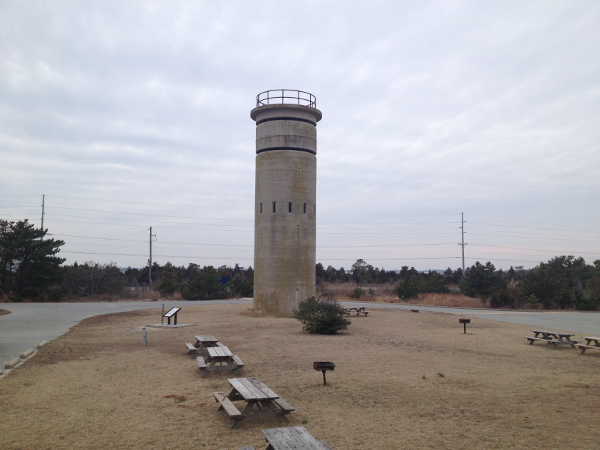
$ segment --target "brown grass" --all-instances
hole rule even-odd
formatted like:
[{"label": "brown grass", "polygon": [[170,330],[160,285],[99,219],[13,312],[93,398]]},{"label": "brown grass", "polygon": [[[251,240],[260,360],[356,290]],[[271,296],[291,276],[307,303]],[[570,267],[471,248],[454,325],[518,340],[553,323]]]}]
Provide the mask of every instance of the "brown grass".
[{"label": "brown grass", "polygon": [[[399,303],[411,305],[434,306],[459,307],[472,308],[489,308],[488,304],[484,301],[478,298],[473,298],[460,294],[455,293],[445,294],[437,294],[433,293],[425,294],[419,294],[417,299],[407,300],[409,301],[401,300],[394,292],[396,286],[392,284],[362,285],[359,287],[368,292],[371,288],[375,295],[371,297],[368,295],[357,301],[365,302],[373,301],[380,303]],[[326,283],[322,283],[319,287],[319,294],[328,293],[333,294],[336,299],[340,301],[356,301],[358,300],[350,297],[350,295],[357,285],[353,283],[334,284]]]},{"label": "brown grass", "polygon": [[[600,388],[600,351],[580,356],[577,350],[538,344],[529,346],[524,338],[530,328],[473,318],[466,336],[455,315],[379,309],[367,317],[353,318],[348,331],[335,337],[303,334],[299,323],[292,319],[276,319],[248,313],[248,305],[197,305],[183,307],[178,321],[198,324],[174,330],[148,328],[148,347],[141,346],[141,326],[159,321],[158,311],[141,311],[90,318],[46,346],[32,359],[0,381],[0,449],[233,449],[252,444],[257,450],[266,447],[260,429],[301,425],[335,449],[597,449],[600,445],[600,433],[592,420],[598,417]],[[184,342],[191,342],[195,334],[214,334],[246,362],[245,376],[256,376],[296,408],[287,424],[276,418],[248,421],[231,431],[226,414],[217,410],[212,392],[228,390],[227,374],[214,374],[202,379],[194,359],[186,354]],[[312,370],[312,361],[335,361],[336,371],[328,373],[328,386],[323,387],[321,374]]]},{"label": "brown grass", "polygon": [[[439,294],[431,293],[429,294],[419,294],[418,298],[404,303],[416,305],[433,306],[457,307],[470,308],[485,308],[487,307],[485,302],[478,298],[473,298],[458,294]],[[397,298],[393,303],[401,302]]]}]

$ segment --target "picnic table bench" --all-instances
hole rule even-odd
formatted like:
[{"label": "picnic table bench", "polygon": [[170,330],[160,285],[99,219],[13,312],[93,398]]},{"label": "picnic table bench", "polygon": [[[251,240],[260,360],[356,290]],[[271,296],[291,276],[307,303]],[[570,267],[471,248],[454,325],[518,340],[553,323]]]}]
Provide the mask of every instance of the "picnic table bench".
[{"label": "picnic table bench", "polygon": [[[215,399],[220,405],[217,411],[224,410],[233,421],[230,428],[234,428],[239,422],[245,419],[261,417],[278,416],[287,421],[285,415],[295,410],[292,406],[280,397],[255,377],[248,378],[236,378],[228,380],[232,387],[231,392],[227,395],[221,392],[214,392]],[[235,401],[245,401],[246,403],[241,411],[232,403]]]},{"label": "picnic table bench", "polygon": [[[301,427],[292,427],[261,430],[268,443],[266,450],[295,450],[299,449],[306,450],[333,450],[324,441],[315,439],[305,428]],[[243,447],[238,450],[254,450],[254,447]]]},{"label": "picnic table bench", "polygon": [[240,358],[232,353],[229,348],[221,344],[220,346],[207,348],[208,355],[205,359],[202,355],[196,358],[198,363],[199,369],[203,372],[202,376],[203,378],[207,376],[210,371],[221,371],[225,370],[232,371],[237,375],[240,375],[239,370],[244,368],[244,364]]},{"label": "picnic table bench", "polygon": [[188,350],[188,354],[207,354],[207,347],[214,347],[220,344],[214,336],[210,335],[195,335],[196,342],[194,344],[190,343],[185,344]]},{"label": "picnic table bench", "polygon": [[531,330],[535,335],[534,337],[526,336],[526,338],[531,346],[536,341],[548,342],[547,343],[552,345],[555,349],[559,345],[569,345],[573,348],[577,348],[575,346],[579,341],[570,339],[574,334],[567,333],[563,333],[547,330]]},{"label": "picnic table bench", "polygon": [[174,322],[173,325],[177,325],[177,315],[181,308],[175,307],[165,313],[163,317],[166,317],[168,320],[168,325],[172,324],[171,323],[171,319],[172,317],[174,318]]},{"label": "picnic table bench", "polygon": [[363,313],[366,318],[369,312],[368,310],[367,312],[365,307],[345,307],[343,308],[347,315],[348,316],[352,313],[356,313],[357,317],[358,316]]},{"label": "picnic table bench", "polygon": [[600,337],[592,336],[590,337],[583,337],[585,338],[582,338],[586,340],[586,344],[577,344],[577,347],[581,349],[581,354],[584,354],[587,349],[599,349],[600,351]]}]

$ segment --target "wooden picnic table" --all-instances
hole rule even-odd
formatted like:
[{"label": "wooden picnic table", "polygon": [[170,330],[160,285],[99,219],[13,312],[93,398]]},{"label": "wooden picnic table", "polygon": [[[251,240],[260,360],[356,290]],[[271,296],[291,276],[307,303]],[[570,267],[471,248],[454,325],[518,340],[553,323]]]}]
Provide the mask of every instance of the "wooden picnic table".
[{"label": "wooden picnic table", "polygon": [[190,343],[186,343],[186,347],[188,348],[188,354],[196,355],[199,354],[207,355],[206,349],[209,347],[214,347],[219,345],[218,340],[214,336],[210,335],[199,335],[195,336],[196,341],[194,344]]},{"label": "wooden picnic table", "polygon": [[369,312],[368,310],[367,312],[365,307],[345,307],[343,308],[347,315],[348,316],[352,313],[356,313],[357,317],[361,314],[364,314],[366,318]]},{"label": "wooden picnic table", "polygon": [[220,346],[206,348],[208,355],[206,358],[201,356],[197,357],[197,360],[200,370],[204,372],[202,375],[203,378],[207,376],[209,371],[221,371],[225,370],[232,371],[237,375],[240,375],[239,370],[243,368],[244,364],[240,358],[232,353],[229,348],[221,344]]},{"label": "wooden picnic table", "polygon": [[552,344],[555,349],[557,345],[569,345],[573,348],[577,348],[574,346],[580,341],[572,340],[571,337],[575,334],[568,333],[564,333],[547,330],[530,330],[536,335],[533,337],[526,336],[526,339],[528,339],[530,345],[537,341],[541,341],[549,343],[547,344]]},{"label": "wooden picnic table", "polygon": [[333,450],[329,446],[322,441],[315,439],[304,427],[298,426],[300,427],[290,427],[261,430],[269,444],[265,450],[294,450],[298,449],[307,450]]},{"label": "wooden picnic table", "polygon": [[[238,422],[248,418],[278,416],[287,421],[285,415],[295,410],[295,409],[255,377],[248,378],[236,378],[228,380],[232,387],[232,389],[228,395],[221,392],[214,392],[215,400],[221,404],[216,411],[225,410],[233,422],[230,428],[234,428]],[[235,401],[245,401],[245,404],[241,411],[232,403]]]},{"label": "wooden picnic table", "polygon": [[196,335],[198,336],[194,336],[196,340],[195,344],[194,345],[196,348],[201,347],[215,347],[219,341],[214,336],[210,335]]},{"label": "wooden picnic table", "polygon": [[586,340],[586,344],[577,344],[577,347],[581,349],[581,354],[584,354],[587,349],[599,349],[600,351],[600,337],[592,336],[590,337],[583,337],[585,338],[582,338]]}]

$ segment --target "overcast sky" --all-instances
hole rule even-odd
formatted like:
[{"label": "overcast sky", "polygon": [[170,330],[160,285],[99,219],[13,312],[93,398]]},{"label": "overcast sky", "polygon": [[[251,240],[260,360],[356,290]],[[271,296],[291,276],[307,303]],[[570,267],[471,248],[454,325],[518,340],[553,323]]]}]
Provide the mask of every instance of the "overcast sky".
[{"label": "overcast sky", "polygon": [[69,263],[93,260],[140,268],[147,263],[149,226],[156,235],[154,258],[158,263],[253,266],[253,232],[255,125],[249,115],[258,92],[279,88],[300,89],[314,94],[324,118],[318,125],[317,222],[317,262],[347,269],[358,257],[387,270],[407,265],[422,270],[461,267],[461,212],[465,213],[465,265],[490,261],[499,268],[532,267],[562,253],[583,256],[588,263],[600,258],[600,3],[595,1],[232,1],[97,2],[45,1],[0,1],[0,218],[14,220],[26,218],[40,226],[42,195],[46,194],[44,228],[66,243],[61,254]]}]

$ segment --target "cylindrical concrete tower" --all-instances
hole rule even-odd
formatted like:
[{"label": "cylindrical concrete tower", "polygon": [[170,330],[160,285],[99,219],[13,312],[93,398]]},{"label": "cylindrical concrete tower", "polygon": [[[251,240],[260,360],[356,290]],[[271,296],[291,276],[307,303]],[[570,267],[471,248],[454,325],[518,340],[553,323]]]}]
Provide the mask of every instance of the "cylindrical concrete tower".
[{"label": "cylindrical concrete tower", "polygon": [[316,107],[316,98],[311,94],[301,91],[280,89],[263,92],[257,96],[257,106],[251,112],[251,117],[256,123],[255,245],[254,266],[254,309],[276,316],[289,317],[300,302],[315,294],[316,234],[316,153],[317,149],[316,126],[322,115]]}]

